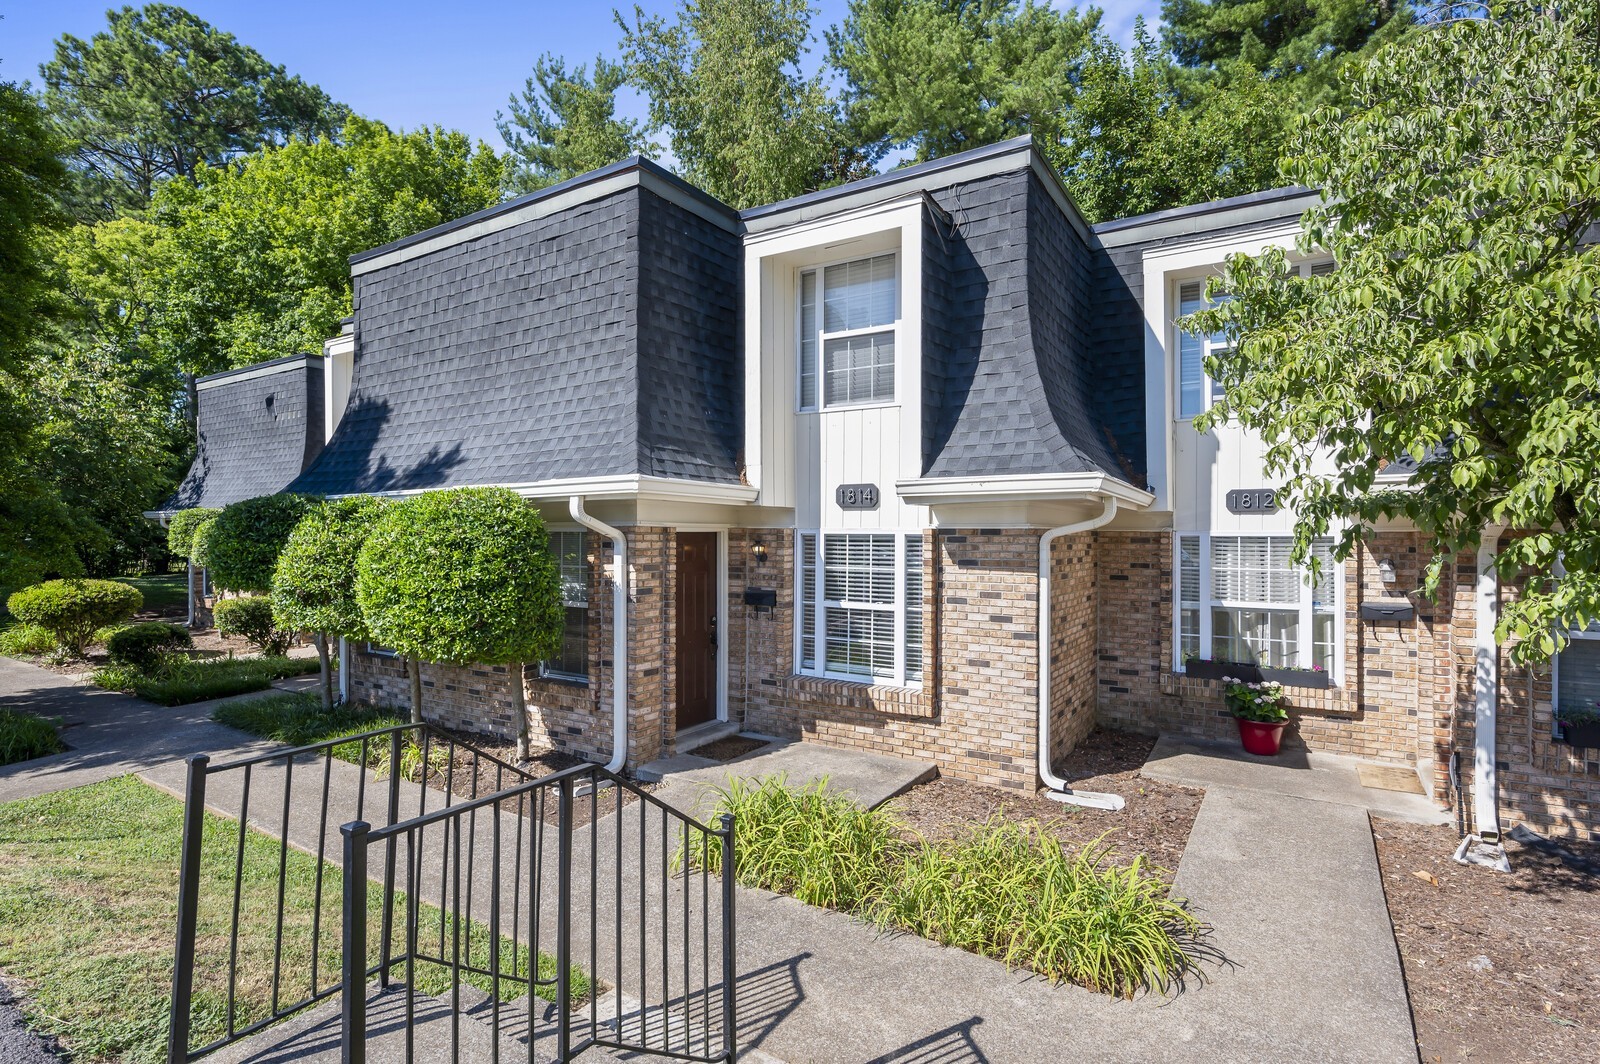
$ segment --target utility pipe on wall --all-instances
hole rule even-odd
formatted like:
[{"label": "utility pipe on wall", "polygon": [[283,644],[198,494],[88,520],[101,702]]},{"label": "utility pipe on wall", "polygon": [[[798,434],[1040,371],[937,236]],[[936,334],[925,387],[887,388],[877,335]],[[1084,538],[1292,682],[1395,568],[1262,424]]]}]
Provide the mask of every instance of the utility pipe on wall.
[{"label": "utility pipe on wall", "polygon": [[1039,620],[1038,715],[1038,775],[1048,790],[1046,797],[1062,803],[1114,811],[1123,809],[1125,802],[1121,795],[1074,790],[1069,782],[1055,775],[1050,765],[1050,716],[1051,679],[1050,672],[1051,609],[1051,575],[1050,548],[1056,538],[1077,533],[1093,531],[1109,523],[1117,513],[1117,503],[1114,497],[1105,497],[1101,514],[1089,520],[1050,529],[1042,535],[1039,546],[1038,601]]},{"label": "utility pipe on wall", "polygon": [[569,512],[576,523],[610,539],[612,546],[612,573],[613,595],[612,628],[612,654],[613,746],[612,757],[605,767],[607,771],[615,773],[622,770],[627,758],[628,592],[628,570],[626,541],[620,531],[586,513],[583,496],[575,495],[569,498]]},{"label": "utility pipe on wall", "polygon": [[1499,827],[1497,801],[1496,739],[1498,672],[1498,647],[1495,636],[1499,584],[1494,562],[1501,530],[1493,529],[1484,531],[1477,554],[1475,621],[1475,690],[1474,825],[1478,836],[1488,843],[1499,843]]}]

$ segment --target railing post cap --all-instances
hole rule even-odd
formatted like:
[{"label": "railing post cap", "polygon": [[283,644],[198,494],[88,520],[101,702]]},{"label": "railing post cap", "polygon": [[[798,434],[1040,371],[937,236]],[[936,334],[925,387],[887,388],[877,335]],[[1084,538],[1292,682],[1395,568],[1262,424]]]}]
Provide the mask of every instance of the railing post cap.
[{"label": "railing post cap", "polygon": [[188,764],[196,766],[204,766],[210,763],[210,755],[201,753],[197,753],[190,756],[187,760]]},{"label": "railing post cap", "polygon": [[363,819],[342,824],[340,828],[341,833],[346,836],[357,835],[364,835],[370,832],[371,825]]}]

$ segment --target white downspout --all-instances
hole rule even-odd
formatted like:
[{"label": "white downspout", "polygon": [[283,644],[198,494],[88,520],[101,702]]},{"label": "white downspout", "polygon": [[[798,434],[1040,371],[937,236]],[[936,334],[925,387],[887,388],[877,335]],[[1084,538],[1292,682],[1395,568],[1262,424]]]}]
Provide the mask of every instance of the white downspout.
[{"label": "white downspout", "polygon": [[1093,519],[1050,529],[1042,535],[1039,546],[1038,599],[1039,620],[1038,739],[1038,774],[1047,789],[1046,797],[1062,803],[1114,811],[1124,809],[1125,802],[1121,795],[1074,790],[1069,782],[1053,774],[1050,762],[1050,715],[1051,575],[1050,549],[1054,540],[1062,536],[1095,530],[1109,523],[1117,513],[1116,498],[1107,496],[1104,500],[1102,512]]},{"label": "white downspout", "polygon": [[194,587],[195,567],[192,562],[186,562],[187,615],[186,627],[193,628],[195,621],[195,598]]},{"label": "white downspout", "polygon": [[338,643],[339,667],[338,671],[339,697],[341,704],[349,703],[349,647],[347,637],[340,636]]},{"label": "white downspout", "polygon": [[1475,832],[1463,839],[1455,854],[1457,861],[1488,865],[1504,871],[1510,870],[1500,837],[1497,797],[1496,737],[1498,676],[1498,647],[1495,633],[1497,617],[1499,583],[1494,559],[1502,529],[1486,528],[1483,532],[1477,554],[1477,569],[1475,589],[1475,704],[1473,802]]},{"label": "white downspout", "polygon": [[626,541],[621,532],[588,514],[584,509],[584,496],[574,495],[569,498],[569,512],[577,523],[609,539],[612,545],[612,582],[613,586],[612,649],[613,750],[611,758],[604,768],[609,772],[619,773],[627,759],[628,591],[628,569]]}]

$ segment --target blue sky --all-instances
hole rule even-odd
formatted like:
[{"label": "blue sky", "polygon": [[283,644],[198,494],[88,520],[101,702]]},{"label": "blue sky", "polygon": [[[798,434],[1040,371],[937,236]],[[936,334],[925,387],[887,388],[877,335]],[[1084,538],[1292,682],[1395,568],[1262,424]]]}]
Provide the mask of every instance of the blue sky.
[{"label": "blue sky", "polygon": [[[220,2],[189,0],[187,8],[366,115],[400,128],[439,123],[501,145],[493,116],[522,85],[536,56],[549,50],[574,61],[591,59],[597,52],[613,56],[618,33],[612,19],[612,8],[633,6],[608,0],[550,3],[543,0],[388,0],[383,3],[291,0]],[[53,41],[64,32],[87,38],[105,26],[105,10],[131,0],[0,0],[0,79],[38,81],[38,65],[53,55]],[[1130,40],[1133,19],[1141,13],[1154,25],[1158,17],[1160,0],[1102,0],[1108,27],[1122,41]],[[846,0],[815,0],[814,32],[839,21],[847,7]],[[643,0],[645,11],[671,11],[676,5],[666,0]],[[640,116],[642,107],[637,99],[628,99],[623,109]]]}]

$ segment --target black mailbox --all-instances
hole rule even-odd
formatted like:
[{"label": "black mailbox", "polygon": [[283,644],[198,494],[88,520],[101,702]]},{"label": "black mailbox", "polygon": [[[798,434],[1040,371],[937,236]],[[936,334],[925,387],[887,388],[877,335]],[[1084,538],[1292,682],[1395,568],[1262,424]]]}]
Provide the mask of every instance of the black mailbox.
[{"label": "black mailbox", "polygon": [[757,588],[746,588],[744,594],[744,603],[749,606],[771,608],[777,605],[777,593],[775,589]]},{"label": "black mailbox", "polygon": [[1383,623],[1401,623],[1413,620],[1415,616],[1415,606],[1409,602],[1401,600],[1388,600],[1390,601],[1366,602],[1360,605],[1359,615],[1362,620]]}]

